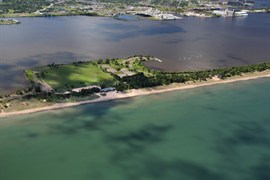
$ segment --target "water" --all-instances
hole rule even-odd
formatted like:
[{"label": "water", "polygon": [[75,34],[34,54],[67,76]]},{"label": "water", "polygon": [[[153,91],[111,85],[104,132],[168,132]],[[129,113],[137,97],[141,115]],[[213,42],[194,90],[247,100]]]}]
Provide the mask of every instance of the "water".
[{"label": "water", "polygon": [[131,21],[138,20],[141,18],[138,16],[125,14],[121,14],[114,17],[117,18],[115,19],[126,21]]},{"label": "water", "polygon": [[255,3],[253,7],[256,8],[261,8],[270,7],[270,1],[268,0],[254,0]]},{"label": "water", "polygon": [[147,96],[96,104],[92,104],[78,107],[9,118],[1,119],[0,124],[0,179],[7,180],[20,180],[24,179],[31,180],[87,180],[91,179],[100,180],[180,180],[270,180],[270,93],[270,79],[264,79],[228,84]]},{"label": "water", "polygon": [[251,14],[245,18],[184,18],[183,20],[162,22],[158,21],[143,20],[139,21],[120,21],[114,18],[100,17],[81,17],[19,18],[22,24],[10,26],[0,26],[0,94],[9,91],[26,86],[25,78],[23,74],[23,70],[34,66],[45,65],[49,63],[62,63],[99,58],[116,57],[126,57],[137,54],[152,55],[162,59],[162,63],[147,64],[155,69],[176,70],[190,70],[203,69],[263,62],[270,59],[270,36],[269,32],[270,24],[270,14],[262,13],[264,14]]}]

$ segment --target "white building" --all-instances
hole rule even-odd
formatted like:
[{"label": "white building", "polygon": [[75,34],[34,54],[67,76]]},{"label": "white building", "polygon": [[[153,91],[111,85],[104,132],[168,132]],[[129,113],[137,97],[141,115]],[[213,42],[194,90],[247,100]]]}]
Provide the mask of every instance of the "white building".
[{"label": "white building", "polygon": [[238,11],[226,9],[227,10],[214,10],[212,13],[212,14],[221,16],[225,17],[240,16],[246,16],[249,14],[245,11]]}]

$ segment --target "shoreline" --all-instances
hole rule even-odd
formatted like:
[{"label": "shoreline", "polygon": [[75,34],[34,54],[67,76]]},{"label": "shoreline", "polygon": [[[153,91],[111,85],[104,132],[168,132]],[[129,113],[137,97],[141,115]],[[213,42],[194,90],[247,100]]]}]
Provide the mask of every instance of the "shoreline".
[{"label": "shoreline", "polygon": [[220,84],[224,84],[242,81],[251,80],[262,78],[269,78],[270,76],[270,72],[268,69],[267,71],[261,72],[257,72],[249,74],[243,74],[243,76],[237,76],[229,78],[223,80],[219,79],[212,79],[205,81],[185,84],[181,83],[174,83],[169,85],[163,86],[159,86],[150,88],[136,89],[129,90],[126,92],[111,92],[106,94],[108,95],[104,96],[100,96],[100,98],[91,100],[78,102],[68,103],[60,103],[54,104],[50,106],[46,106],[37,108],[11,112],[0,112],[0,118],[15,116],[36,113],[46,111],[61,109],[71,107],[89,104],[115,100],[120,99],[130,98],[139,96],[143,96],[147,95],[164,93],[174,91],[180,90],[191,89],[201,87],[216,85]]},{"label": "shoreline", "polygon": [[[2,14],[1,13],[0,18],[27,18],[27,17],[29,18],[34,17],[32,18],[37,17],[59,17],[63,16],[61,17],[76,16],[85,16],[100,17],[104,17],[103,15],[87,13],[64,13],[62,14],[58,13],[46,14],[42,14],[26,13],[15,13],[13,14]],[[110,17],[109,15],[108,17]]]}]

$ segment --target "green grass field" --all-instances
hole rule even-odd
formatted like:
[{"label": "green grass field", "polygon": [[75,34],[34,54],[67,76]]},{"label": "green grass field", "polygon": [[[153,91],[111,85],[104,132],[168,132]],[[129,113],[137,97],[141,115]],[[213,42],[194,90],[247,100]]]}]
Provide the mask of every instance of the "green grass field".
[{"label": "green grass field", "polygon": [[25,73],[26,76],[29,81],[29,82],[33,84],[35,82],[34,77],[34,71],[32,70],[26,70]]},{"label": "green grass field", "polygon": [[95,85],[102,85],[107,87],[112,86],[116,83],[112,76],[108,73],[103,72],[100,68],[94,65],[90,62],[86,62],[88,63],[83,63],[75,65],[73,64],[65,65],[61,65],[58,67],[45,67],[40,71],[41,79],[42,80],[44,81],[57,91],[60,92],[66,91],[66,90],[74,88]]}]

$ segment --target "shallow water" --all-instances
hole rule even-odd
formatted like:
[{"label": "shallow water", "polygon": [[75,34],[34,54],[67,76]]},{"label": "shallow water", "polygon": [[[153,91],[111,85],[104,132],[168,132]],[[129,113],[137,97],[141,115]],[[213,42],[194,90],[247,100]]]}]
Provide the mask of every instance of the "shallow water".
[{"label": "shallow water", "polygon": [[2,119],[0,123],[0,179],[7,180],[19,180],[23,179],[32,180],[87,180],[91,179],[102,180],[165,180],[177,180],[181,179],[188,180],[266,180],[270,179],[270,94],[270,79],[262,79],[173,92],[88,105],[60,110]]},{"label": "shallow water", "polygon": [[176,21],[151,21],[147,20],[135,21],[120,21],[113,18],[99,17],[79,17],[19,18],[22,24],[10,26],[0,26],[0,94],[4,92],[27,86],[23,72],[23,70],[34,66],[45,65],[49,63],[65,63],[98,58],[117,57],[126,57],[137,54],[152,55],[162,59],[162,63],[147,64],[155,69],[176,70],[190,70],[214,68],[224,66],[231,66],[263,62],[270,59],[270,36],[269,32],[270,24],[270,14],[263,13],[261,14],[251,14],[245,18],[186,18]]}]

